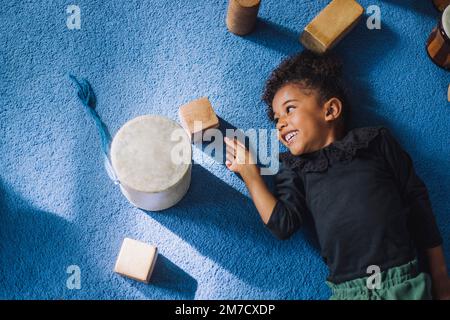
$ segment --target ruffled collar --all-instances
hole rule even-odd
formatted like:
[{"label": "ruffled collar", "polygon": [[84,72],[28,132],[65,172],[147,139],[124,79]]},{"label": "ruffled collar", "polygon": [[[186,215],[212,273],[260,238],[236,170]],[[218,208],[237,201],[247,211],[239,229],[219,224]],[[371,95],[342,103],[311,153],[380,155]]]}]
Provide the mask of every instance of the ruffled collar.
[{"label": "ruffled collar", "polygon": [[280,160],[284,162],[291,168],[298,168],[305,172],[321,172],[326,170],[330,164],[337,162],[350,162],[356,154],[358,150],[367,148],[372,140],[377,137],[383,127],[378,126],[376,127],[368,127],[356,128],[350,131],[340,140],[338,140],[323,148],[314,152],[297,156],[292,155],[290,152],[285,152],[280,154]]}]

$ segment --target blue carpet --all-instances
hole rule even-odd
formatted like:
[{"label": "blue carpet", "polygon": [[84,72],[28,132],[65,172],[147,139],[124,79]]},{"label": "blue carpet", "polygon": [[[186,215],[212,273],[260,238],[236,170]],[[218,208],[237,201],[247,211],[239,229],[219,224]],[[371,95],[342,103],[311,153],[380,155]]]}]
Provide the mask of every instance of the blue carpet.
[{"label": "blue carpet", "polygon": [[[239,128],[271,128],[260,99],[264,80],[281,59],[302,49],[297,40],[302,29],[329,1],[263,1],[256,31],[247,37],[233,36],[225,28],[226,1],[182,1],[150,0],[111,1],[81,0],[75,2],[81,9],[81,31],[66,28],[66,7],[71,1],[2,1],[0,16],[0,219],[0,299],[327,299],[330,293],[324,282],[327,272],[318,252],[314,238],[309,231],[300,232],[288,241],[277,241],[263,226],[242,181],[222,165],[213,161],[193,165],[191,190],[179,204],[165,212],[151,213],[133,208],[109,179],[104,169],[99,139],[93,123],[77,99],[74,87],[68,78],[69,72],[90,79],[98,98],[98,111],[113,135],[128,120],[142,114],[162,114],[176,120],[179,106],[201,96],[209,96],[218,115],[230,125]],[[382,11],[382,30],[367,30],[364,18],[357,27],[335,50],[343,57],[354,106],[354,126],[387,125],[413,157],[418,172],[427,185],[440,228],[445,239],[446,258],[450,263],[450,202],[450,111],[446,96],[450,75],[429,61],[424,47],[425,41],[438,20],[438,14],[429,1],[403,0],[360,0],[362,6],[379,5]],[[150,286],[120,277],[112,272],[123,237],[130,237],[157,245],[161,253]],[[66,268],[75,264],[81,269],[81,290],[68,290]]]}]

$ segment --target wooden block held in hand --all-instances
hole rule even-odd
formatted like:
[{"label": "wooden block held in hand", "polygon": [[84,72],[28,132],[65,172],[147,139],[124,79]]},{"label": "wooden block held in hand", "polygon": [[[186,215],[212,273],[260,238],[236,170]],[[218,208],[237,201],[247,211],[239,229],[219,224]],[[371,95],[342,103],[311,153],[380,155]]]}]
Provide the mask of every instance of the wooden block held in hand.
[{"label": "wooden block held in hand", "polygon": [[300,40],[304,47],[317,53],[324,53],[336,45],[358,22],[364,11],[363,7],[354,0],[333,0],[330,4],[321,11],[305,28],[301,36]]},{"label": "wooden block held in hand", "polygon": [[148,283],[150,279],[157,257],[157,248],[142,242],[127,238],[125,238],[122,244],[116,263],[114,270],[117,273],[141,282]]},{"label": "wooden block held in hand", "polygon": [[217,116],[214,111],[210,102],[207,97],[203,97],[184,105],[179,108],[179,115],[182,125],[185,129],[190,137],[191,137],[191,141],[199,140],[198,139],[201,135],[197,134],[205,130],[219,127],[219,121]]}]

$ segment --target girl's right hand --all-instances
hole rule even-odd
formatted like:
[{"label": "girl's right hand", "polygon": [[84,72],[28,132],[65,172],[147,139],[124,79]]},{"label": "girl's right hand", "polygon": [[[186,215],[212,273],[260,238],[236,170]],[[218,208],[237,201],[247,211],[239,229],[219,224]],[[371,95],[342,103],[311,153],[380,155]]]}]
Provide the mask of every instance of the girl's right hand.
[{"label": "girl's right hand", "polygon": [[224,140],[226,144],[226,163],[227,168],[236,173],[238,173],[243,177],[252,172],[256,170],[257,171],[256,163],[253,158],[250,152],[246,149],[244,145],[236,139],[232,140],[225,136]]},{"label": "girl's right hand", "polygon": [[226,167],[235,173],[239,173],[244,181],[248,189],[258,211],[264,223],[267,224],[274,208],[276,204],[277,200],[270,191],[261,176],[259,169],[254,160],[251,153],[245,147],[245,146],[236,139],[232,140],[226,137],[224,139],[227,146]]}]

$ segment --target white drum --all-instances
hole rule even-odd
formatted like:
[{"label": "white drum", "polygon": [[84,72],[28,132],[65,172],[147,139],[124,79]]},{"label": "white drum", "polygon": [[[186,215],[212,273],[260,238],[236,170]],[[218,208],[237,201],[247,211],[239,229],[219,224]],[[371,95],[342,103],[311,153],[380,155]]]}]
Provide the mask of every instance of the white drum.
[{"label": "white drum", "polygon": [[121,191],[130,202],[137,207],[145,210],[154,211],[164,210],[176,204],[186,193],[189,187],[191,178],[192,154],[191,144],[188,136],[182,127],[172,120],[161,116],[151,115],[144,115],[131,120],[124,125],[116,134],[111,145],[111,158],[112,166],[120,183]]}]

